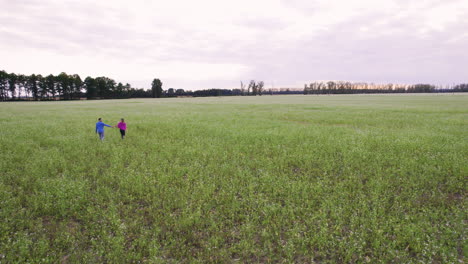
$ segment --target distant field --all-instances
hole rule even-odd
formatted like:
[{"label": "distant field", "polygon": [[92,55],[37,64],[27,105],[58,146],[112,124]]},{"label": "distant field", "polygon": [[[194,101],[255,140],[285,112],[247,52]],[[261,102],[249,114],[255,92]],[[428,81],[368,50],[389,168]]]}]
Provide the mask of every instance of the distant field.
[{"label": "distant field", "polygon": [[[253,263],[284,262],[315,263],[463,263],[467,254],[468,94],[447,95],[411,95],[275,96],[250,97],[143,99],[98,101],[0,103],[0,263],[127,263],[140,261],[146,263]],[[93,130],[97,117],[114,126],[124,116],[128,125],[128,139],[121,140],[117,129],[106,128],[105,142],[101,143]]]}]

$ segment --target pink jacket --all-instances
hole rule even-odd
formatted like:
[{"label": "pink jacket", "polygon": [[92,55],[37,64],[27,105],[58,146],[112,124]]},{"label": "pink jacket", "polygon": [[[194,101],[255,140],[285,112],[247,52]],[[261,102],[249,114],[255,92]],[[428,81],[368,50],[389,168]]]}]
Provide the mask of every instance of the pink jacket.
[{"label": "pink jacket", "polygon": [[122,122],[119,122],[117,126],[118,128],[122,130],[126,130],[126,123]]}]

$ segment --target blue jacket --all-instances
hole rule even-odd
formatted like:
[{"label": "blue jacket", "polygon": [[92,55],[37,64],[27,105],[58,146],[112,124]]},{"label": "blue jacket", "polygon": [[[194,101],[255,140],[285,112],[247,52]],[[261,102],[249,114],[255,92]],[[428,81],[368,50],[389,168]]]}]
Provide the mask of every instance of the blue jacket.
[{"label": "blue jacket", "polygon": [[104,123],[100,121],[96,123],[96,132],[102,133],[103,131],[104,133],[104,126],[111,127],[111,126]]}]

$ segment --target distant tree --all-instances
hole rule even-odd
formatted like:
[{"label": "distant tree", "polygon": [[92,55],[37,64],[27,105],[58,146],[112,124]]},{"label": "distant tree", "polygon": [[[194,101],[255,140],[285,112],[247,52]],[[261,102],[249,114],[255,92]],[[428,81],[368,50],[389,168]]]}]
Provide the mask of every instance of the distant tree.
[{"label": "distant tree", "polygon": [[115,90],[115,97],[120,98],[122,98],[124,94],[124,85],[120,82],[119,82],[116,87]]},{"label": "distant tree", "polygon": [[160,98],[162,95],[163,90],[162,87],[162,82],[158,79],[154,79],[152,83],[152,94],[153,98]]},{"label": "distant tree", "polygon": [[108,94],[108,92],[106,86],[106,77],[98,77],[94,80],[96,80],[97,96],[103,98]]},{"label": "distant tree", "polygon": [[185,94],[185,93],[184,89],[177,89],[175,92],[176,95],[180,96]]},{"label": "distant tree", "polygon": [[241,95],[245,95],[245,87],[246,87],[244,83],[241,81],[240,84],[240,89]]},{"label": "distant tree", "polygon": [[17,80],[16,82],[18,85],[17,90],[18,88],[18,99],[21,99],[22,91],[24,92],[25,96],[27,96],[29,91],[26,90],[26,84],[27,78],[26,76],[22,74],[18,74],[17,76]]},{"label": "distant tree", "polygon": [[233,97],[234,96],[238,96],[243,95],[243,91],[242,93],[241,89],[233,89],[232,92]]},{"label": "distant tree", "polygon": [[83,82],[81,78],[78,74],[74,74],[70,76],[69,76],[72,88],[71,89],[71,97],[74,98],[80,98],[82,94],[83,84]]},{"label": "distant tree", "polygon": [[388,91],[390,92],[394,90],[394,85],[392,84],[387,84],[386,86]]},{"label": "distant tree", "polygon": [[37,75],[33,74],[29,76],[26,76],[26,80],[25,85],[27,91],[32,94],[33,99],[37,101],[38,99],[38,87],[37,83],[38,79]]},{"label": "distant tree", "polygon": [[6,71],[2,70],[1,72],[0,70],[0,100],[5,101],[3,100],[7,100],[7,96],[8,92],[7,88],[8,82],[8,74]]},{"label": "distant tree", "polygon": [[331,91],[336,89],[336,83],[332,81],[328,81],[330,82],[327,82],[328,90]]},{"label": "distant tree", "polygon": [[47,90],[47,94],[50,94],[55,100],[56,90],[56,77],[51,74],[50,74],[46,77],[45,78],[45,85]]},{"label": "distant tree", "polygon": [[[455,85],[453,88],[453,91],[456,92],[468,92],[468,84],[457,84],[459,85]],[[446,90],[448,90],[447,88]]]},{"label": "distant tree", "polygon": [[97,97],[98,94],[97,89],[97,81],[93,78],[89,76],[85,78],[84,83],[84,88],[86,92],[86,95],[87,99],[91,99]]},{"label": "distant tree", "polygon": [[317,93],[318,93],[322,92],[320,91],[324,89],[325,85],[324,83],[318,83],[316,86]]},{"label": "distant tree", "polygon": [[257,95],[257,85],[255,81],[256,80],[251,80],[248,87],[248,92],[250,95],[250,90],[252,91],[252,95]]},{"label": "distant tree", "polygon": [[69,76],[65,72],[61,72],[56,78],[57,82],[57,89],[59,96],[66,100],[71,98],[70,97],[71,85]]},{"label": "distant tree", "polygon": [[127,82],[124,86],[124,91],[128,92],[131,88],[131,85],[128,83]]},{"label": "distant tree", "polygon": [[116,84],[115,80],[106,77],[106,89],[108,92],[107,96],[108,98],[112,98],[115,97],[116,91]]},{"label": "distant tree", "polygon": [[151,98],[152,96],[152,91],[146,90],[140,88],[140,89],[131,88],[129,92],[129,97],[147,98]]},{"label": "distant tree", "polygon": [[173,88],[169,88],[167,91],[167,96],[171,97],[174,96],[175,92],[175,89]]},{"label": "distant tree", "polygon": [[195,91],[190,95],[192,95],[195,97],[217,96],[229,96],[233,95],[233,91],[232,90],[224,89],[220,89],[214,88],[216,89],[200,90]]},{"label": "distant tree", "polygon": [[421,93],[429,93],[434,91],[435,90],[435,86],[434,85],[426,84],[417,84],[412,87],[412,92]]},{"label": "distant tree", "polygon": [[97,93],[98,97],[105,98],[111,98],[115,95],[115,91],[116,83],[114,80],[107,77],[98,77],[95,79],[97,88]]},{"label": "distant tree", "polygon": [[258,95],[259,95],[261,96],[263,92],[264,88],[264,83],[265,82],[261,81],[257,83],[257,91]]},{"label": "distant tree", "polygon": [[45,78],[41,75],[40,74],[37,76],[38,94],[40,99],[42,100],[46,99],[47,93],[47,84],[46,86]]},{"label": "distant tree", "polygon": [[8,87],[12,98],[14,101],[15,97],[16,89],[16,85],[18,80],[18,76],[14,73],[10,73],[8,76],[8,83],[9,87]]}]

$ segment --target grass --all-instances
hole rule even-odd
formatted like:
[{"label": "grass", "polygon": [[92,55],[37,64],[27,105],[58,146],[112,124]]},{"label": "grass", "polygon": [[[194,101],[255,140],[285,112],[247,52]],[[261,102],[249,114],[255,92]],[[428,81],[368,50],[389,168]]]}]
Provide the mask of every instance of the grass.
[{"label": "grass", "polygon": [[[451,263],[464,262],[468,249],[466,242],[467,214],[468,95],[356,95],[334,96],[282,96],[55,102],[0,103],[0,263],[126,263],[133,262],[156,263],[266,263],[271,262],[296,263]],[[93,130],[97,117],[114,126],[122,116],[128,124],[127,138],[122,141],[117,129],[106,128],[105,142],[101,143]]]}]

